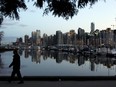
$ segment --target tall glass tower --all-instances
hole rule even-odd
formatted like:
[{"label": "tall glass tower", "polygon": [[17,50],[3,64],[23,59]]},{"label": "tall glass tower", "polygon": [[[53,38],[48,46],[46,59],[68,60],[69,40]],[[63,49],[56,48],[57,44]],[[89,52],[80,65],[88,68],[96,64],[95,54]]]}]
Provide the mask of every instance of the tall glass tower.
[{"label": "tall glass tower", "polygon": [[36,30],[36,44],[39,45],[40,45],[41,41],[41,34],[40,30]]},{"label": "tall glass tower", "polygon": [[91,32],[90,32],[92,35],[95,30],[95,25],[92,21],[91,26]]}]

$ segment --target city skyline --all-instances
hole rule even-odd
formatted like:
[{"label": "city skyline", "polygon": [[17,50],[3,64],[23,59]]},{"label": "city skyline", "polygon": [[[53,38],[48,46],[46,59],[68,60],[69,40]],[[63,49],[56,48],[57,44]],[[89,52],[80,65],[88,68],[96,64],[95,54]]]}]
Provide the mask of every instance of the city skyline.
[{"label": "city skyline", "polygon": [[[21,10],[20,15],[20,19],[19,21],[8,19],[10,18],[6,18],[3,23],[0,29],[2,30],[0,31],[4,31],[4,37],[20,37],[25,35],[26,34],[30,36],[30,32],[33,31],[37,30],[41,30],[42,35],[44,33],[45,33],[49,35],[54,34],[55,34],[57,30],[61,30],[63,33],[68,31],[72,29],[76,31],[79,27],[84,29],[86,32],[90,32],[91,28],[90,23],[93,22],[95,23],[95,29],[99,29],[101,30],[105,29],[109,27],[113,29],[114,28],[116,27],[116,26],[110,26],[116,24],[116,19],[115,21],[116,15],[116,13],[114,7],[116,3],[116,1],[110,0],[110,1],[103,2],[105,1],[100,1],[94,5],[92,7],[88,6],[85,8],[84,9],[80,9],[77,15],[72,18],[73,19],[66,20],[60,17],[60,18],[52,16],[52,14],[50,13],[46,16],[42,16],[43,14],[43,9],[38,9],[33,6],[32,7],[32,2],[26,3],[28,4],[30,8],[25,12]],[[17,32],[19,33],[20,31],[20,34],[17,34]]]},{"label": "city skyline", "polygon": [[[21,38],[24,43],[25,41],[25,36],[29,37],[27,38],[38,37],[39,34],[39,38],[43,38],[45,34],[46,36],[47,34],[47,37],[53,36],[57,34],[57,32],[61,32],[62,34],[66,34],[71,32],[72,31],[74,31],[76,35],[80,35],[78,34],[81,33],[81,32],[86,34],[86,33],[91,35],[95,33],[96,31],[101,32],[102,31],[106,31],[107,29],[111,29],[111,31],[116,30],[116,29],[107,28],[103,30],[95,29],[95,25],[94,22],[91,22],[90,25],[90,32],[86,32],[84,29],[79,27],[77,30],[71,29],[69,31],[63,32],[61,31],[63,30],[55,30],[57,31],[53,34],[49,35],[46,33],[41,34],[41,30],[39,30],[37,29],[30,32],[30,35],[26,34],[24,36],[14,37],[4,37],[6,38],[3,37],[2,41],[3,45],[5,43],[11,43],[16,41]],[[36,35],[37,35],[37,36],[36,37]],[[108,36],[108,38],[109,38],[109,37]]]},{"label": "city skyline", "polygon": [[85,32],[85,30],[81,28],[78,28],[77,32],[79,33],[74,32],[76,31],[74,30],[70,30],[69,32],[63,33],[60,30],[56,31],[56,34],[48,36],[47,34],[43,34],[43,36],[39,36],[41,35],[41,31],[40,30],[32,31],[31,34],[31,38],[29,35],[25,35],[24,38],[20,37],[16,39],[16,43],[15,43],[17,46],[23,44],[23,45],[25,44],[27,46],[32,46],[30,45],[34,46],[33,45],[46,47],[49,46],[60,46],[58,47],[62,46],[60,47],[65,46],[78,46],[82,47],[80,46],[86,46],[84,45],[89,46],[98,47],[102,46],[111,47],[116,47],[116,38],[115,40],[116,34],[116,28],[115,30],[111,30],[111,28],[107,28],[106,30],[101,30],[101,31],[97,29],[95,30],[93,30],[95,25],[94,24],[93,22],[92,24],[92,28],[90,33]]}]

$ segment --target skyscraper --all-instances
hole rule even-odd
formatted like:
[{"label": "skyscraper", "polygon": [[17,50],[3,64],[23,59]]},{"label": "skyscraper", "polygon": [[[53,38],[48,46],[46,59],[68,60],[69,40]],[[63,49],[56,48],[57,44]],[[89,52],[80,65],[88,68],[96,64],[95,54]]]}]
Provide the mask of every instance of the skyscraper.
[{"label": "skyscraper", "polygon": [[41,39],[40,30],[35,30],[37,31],[33,31],[31,35],[32,35],[32,43],[36,45],[40,45],[41,41]]},{"label": "skyscraper", "polygon": [[47,46],[48,44],[48,35],[44,33],[43,36],[42,44],[43,46]]},{"label": "skyscraper", "polygon": [[85,34],[85,30],[81,28],[78,28],[78,32],[77,30],[78,34],[78,39],[77,43],[80,45],[83,45],[84,43]]},{"label": "skyscraper", "polygon": [[71,44],[75,45],[76,43],[76,35],[75,30],[70,30],[71,43]]},{"label": "skyscraper", "polygon": [[56,31],[56,36],[57,44],[63,44],[63,35],[61,31]]},{"label": "skyscraper", "polygon": [[93,33],[95,30],[95,25],[92,21],[91,25],[90,29],[91,28],[90,34],[94,34]]},{"label": "skyscraper", "polygon": [[24,43],[27,45],[29,42],[29,37],[30,36],[26,35],[24,37]]},{"label": "skyscraper", "polygon": [[31,34],[32,40],[32,44],[36,44],[36,32],[34,30]]},{"label": "skyscraper", "polygon": [[36,30],[36,44],[39,45],[40,45],[41,41],[41,34],[40,30]]}]

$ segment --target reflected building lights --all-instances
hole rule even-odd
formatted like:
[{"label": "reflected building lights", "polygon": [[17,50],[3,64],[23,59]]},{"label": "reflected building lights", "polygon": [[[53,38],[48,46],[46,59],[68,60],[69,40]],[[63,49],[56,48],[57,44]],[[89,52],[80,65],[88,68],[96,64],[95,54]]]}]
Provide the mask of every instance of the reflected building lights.
[{"label": "reflected building lights", "polygon": [[[98,56],[94,57],[87,56],[75,55],[70,53],[62,52],[48,51],[43,51],[37,50],[39,51],[31,50],[33,51],[25,50],[24,53],[24,57],[27,58],[28,58],[30,54],[31,58],[31,61],[37,63],[41,63],[42,61],[42,57],[43,59],[43,60],[47,60],[48,58],[52,59],[56,61],[56,63],[63,63],[61,62],[66,61],[70,63],[78,65],[77,64],[79,65],[77,66],[81,66],[85,64],[87,60],[89,63],[90,61],[90,70],[92,71],[96,71],[97,65],[102,65],[108,68],[113,68],[111,67],[116,66],[116,60],[112,59],[114,58],[101,57],[103,56],[99,57],[101,56],[97,57]],[[21,53],[23,53],[22,51]]]}]

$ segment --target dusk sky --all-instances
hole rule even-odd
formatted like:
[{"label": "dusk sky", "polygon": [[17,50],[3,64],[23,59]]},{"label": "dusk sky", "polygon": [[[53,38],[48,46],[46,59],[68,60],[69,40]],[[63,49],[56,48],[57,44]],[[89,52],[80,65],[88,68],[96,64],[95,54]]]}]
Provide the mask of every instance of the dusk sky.
[{"label": "dusk sky", "polygon": [[[106,2],[103,1],[105,0],[102,0],[100,1],[91,7],[89,5],[83,9],[79,9],[79,10],[78,14],[73,17],[72,19],[66,20],[61,17],[55,17],[50,13],[47,15],[43,16],[43,9],[40,10],[39,8],[33,6],[33,2],[31,2],[27,3],[28,9],[25,11],[21,10],[20,13],[20,20],[14,20],[7,18],[5,18],[5,19],[0,29],[1,29],[0,31],[4,31],[4,37],[9,37],[13,36],[18,37],[22,37],[27,34],[28,35],[30,36],[32,31],[40,30],[42,36],[44,32],[45,33],[49,35],[54,34],[55,34],[57,30],[61,30],[64,33],[70,31],[72,28],[77,34],[77,30],[79,27],[85,29],[86,32],[90,32],[90,26],[91,22],[94,22],[95,24],[95,28],[101,30],[103,30],[109,27],[114,28],[110,25],[116,25],[116,19],[115,21],[116,15],[116,9],[115,11],[116,5],[116,0],[106,0]],[[114,27],[115,29],[116,27],[116,26]]]}]

